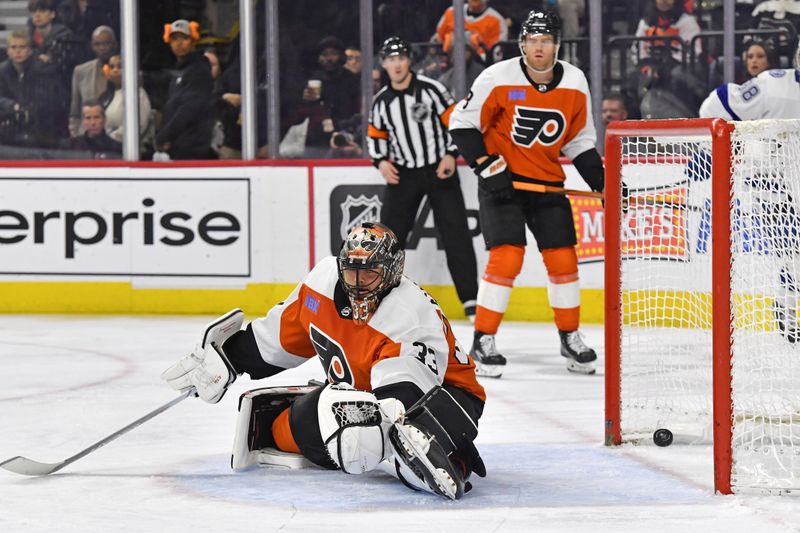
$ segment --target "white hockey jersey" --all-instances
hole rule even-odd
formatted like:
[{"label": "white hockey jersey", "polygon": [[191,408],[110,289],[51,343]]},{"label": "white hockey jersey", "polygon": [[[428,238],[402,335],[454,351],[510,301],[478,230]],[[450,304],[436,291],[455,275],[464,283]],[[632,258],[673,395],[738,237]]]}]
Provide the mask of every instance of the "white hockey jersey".
[{"label": "white hockey jersey", "polygon": [[485,391],[477,381],[474,362],[458,344],[447,320],[436,302],[424,290],[403,276],[401,283],[386,295],[366,325],[357,325],[353,320],[349,301],[339,283],[336,257],[322,259],[285,301],[273,307],[266,316],[251,323],[257,346],[264,363],[276,371],[295,367],[312,358],[319,358],[330,382],[346,382],[358,389],[367,390],[403,382],[415,383],[424,393],[436,385],[451,384],[485,401]]},{"label": "white hockey jersey", "polygon": [[722,118],[726,120],[753,120],[770,118],[783,119],[800,118],[800,71],[793,69],[777,69],[763,72],[756,77],[740,85],[730,83],[722,85],[710,93],[701,106],[699,114],[701,118]]}]

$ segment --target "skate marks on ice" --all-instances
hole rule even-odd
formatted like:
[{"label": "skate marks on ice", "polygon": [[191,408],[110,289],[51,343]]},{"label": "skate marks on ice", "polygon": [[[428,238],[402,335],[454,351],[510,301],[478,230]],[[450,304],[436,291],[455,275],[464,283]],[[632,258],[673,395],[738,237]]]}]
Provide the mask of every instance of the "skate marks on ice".
[{"label": "skate marks on ice", "polygon": [[401,509],[446,508],[456,506],[460,509],[562,507],[585,506],[634,506],[652,504],[680,505],[707,504],[712,497],[711,493],[677,481],[671,476],[657,472],[621,454],[612,453],[598,445],[572,444],[485,444],[480,447],[489,473],[486,478],[472,477],[474,488],[458,502],[450,502],[432,495],[412,492],[393,478],[380,472],[352,475],[318,469],[293,470],[260,468],[240,473],[230,472],[225,456],[206,457],[193,463],[186,463],[177,471],[160,479],[178,492],[239,503],[322,511]]}]

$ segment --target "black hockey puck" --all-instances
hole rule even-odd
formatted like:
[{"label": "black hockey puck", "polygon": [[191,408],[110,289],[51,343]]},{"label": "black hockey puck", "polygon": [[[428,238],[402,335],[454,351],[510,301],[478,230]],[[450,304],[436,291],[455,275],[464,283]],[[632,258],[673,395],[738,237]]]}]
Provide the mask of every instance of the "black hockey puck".
[{"label": "black hockey puck", "polygon": [[660,447],[666,447],[672,444],[673,440],[673,435],[671,431],[665,428],[661,428],[656,430],[653,435],[653,440],[656,445]]}]

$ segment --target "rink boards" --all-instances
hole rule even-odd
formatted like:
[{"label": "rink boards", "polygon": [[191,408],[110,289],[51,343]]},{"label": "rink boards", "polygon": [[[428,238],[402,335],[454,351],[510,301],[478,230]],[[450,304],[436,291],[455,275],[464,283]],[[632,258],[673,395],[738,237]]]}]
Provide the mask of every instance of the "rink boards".
[{"label": "rink boards", "polygon": [[[315,262],[336,250],[348,229],[358,222],[379,219],[383,201],[383,181],[377,170],[363,161],[285,161],[268,164],[171,164],[102,162],[89,164],[55,163],[14,163],[0,169],[0,312],[163,313],[218,313],[237,306],[258,315],[284,298]],[[406,274],[429,290],[453,319],[464,317],[451,282],[442,243],[435,232],[431,210],[426,200],[420,207],[407,247]],[[602,322],[603,211],[598,200],[572,199],[577,236],[582,290],[582,319],[587,322]],[[507,316],[511,320],[551,320],[545,289],[546,274],[536,247],[528,245],[525,262],[511,298]],[[467,166],[460,166],[459,172],[480,273],[488,257],[479,228],[476,178]],[[572,165],[565,164],[567,187],[587,189]]]}]

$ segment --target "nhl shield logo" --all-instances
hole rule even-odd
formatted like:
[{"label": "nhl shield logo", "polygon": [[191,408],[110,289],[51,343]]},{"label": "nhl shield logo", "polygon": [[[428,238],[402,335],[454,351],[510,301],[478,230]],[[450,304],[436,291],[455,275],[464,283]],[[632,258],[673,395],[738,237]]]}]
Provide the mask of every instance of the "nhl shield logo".
[{"label": "nhl shield logo", "polygon": [[340,236],[342,240],[346,238],[351,229],[364,222],[379,222],[380,218],[382,203],[377,194],[369,197],[363,194],[356,197],[348,194],[345,200],[341,205],[342,219],[340,227]]},{"label": "nhl shield logo", "polygon": [[414,121],[419,122],[423,122],[427,120],[431,115],[431,110],[428,104],[424,102],[415,102],[411,107],[411,116]]}]

